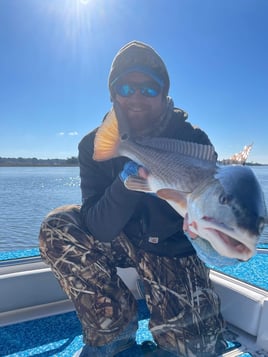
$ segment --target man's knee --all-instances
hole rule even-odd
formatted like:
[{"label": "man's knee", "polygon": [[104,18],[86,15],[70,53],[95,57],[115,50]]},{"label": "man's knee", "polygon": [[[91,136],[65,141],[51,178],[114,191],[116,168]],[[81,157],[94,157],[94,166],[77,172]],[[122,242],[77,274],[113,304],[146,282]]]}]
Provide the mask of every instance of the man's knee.
[{"label": "man's knee", "polygon": [[48,214],[44,219],[41,225],[39,235],[39,239],[41,255],[43,255],[44,251],[49,250],[55,246],[59,245],[60,241],[62,242],[60,244],[64,244],[64,240],[66,241],[68,237],[75,233],[75,231],[81,230],[80,207],[79,205],[66,205],[57,208],[48,213]]},{"label": "man's knee", "polygon": [[71,223],[76,225],[81,226],[80,211],[81,206],[72,204],[73,205],[66,205],[58,207],[49,212],[47,216],[45,218],[43,222],[43,223],[50,222],[50,224],[54,221],[59,221],[63,223],[65,222],[66,224]]}]

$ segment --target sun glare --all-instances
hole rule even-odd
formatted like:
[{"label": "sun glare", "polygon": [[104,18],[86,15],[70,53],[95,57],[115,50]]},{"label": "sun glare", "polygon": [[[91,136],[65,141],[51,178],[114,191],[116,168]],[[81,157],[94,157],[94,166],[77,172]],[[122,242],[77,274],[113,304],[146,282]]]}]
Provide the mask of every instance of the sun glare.
[{"label": "sun glare", "polygon": [[107,0],[61,0],[59,1],[45,1],[41,2],[41,6],[36,6],[37,11],[40,12],[40,15],[49,17],[52,25],[46,31],[53,31],[53,40],[50,44],[55,46],[54,51],[54,57],[59,56],[62,58],[68,56],[70,60],[79,58],[79,61],[87,66],[88,56],[94,43],[96,35],[96,28],[102,28],[102,23],[105,19],[106,13],[104,5]]},{"label": "sun glare", "polygon": [[92,30],[92,20],[96,11],[96,3],[92,0],[64,0],[61,4],[61,6],[56,5],[59,3],[55,2],[50,3],[50,6],[47,5],[47,10],[50,15],[54,17],[57,22],[57,29],[58,33],[55,33],[55,36],[59,35],[61,38],[60,42],[63,46],[65,42],[65,44],[71,47],[74,51],[78,51],[79,44],[81,46],[83,41],[88,43]]}]

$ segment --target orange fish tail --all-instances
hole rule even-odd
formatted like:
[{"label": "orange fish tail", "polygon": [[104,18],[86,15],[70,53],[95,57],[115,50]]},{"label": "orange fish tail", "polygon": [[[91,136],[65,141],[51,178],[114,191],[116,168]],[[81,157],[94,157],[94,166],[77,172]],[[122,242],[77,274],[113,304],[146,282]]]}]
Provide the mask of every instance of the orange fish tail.
[{"label": "orange fish tail", "polygon": [[93,159],[97,161],[102,161],[110,159],[118,156],[118,148],[120,141],[118,126],[118,122],[113,108],[108,114],[102,124],[97,131],[94,142],[94,148]]}]

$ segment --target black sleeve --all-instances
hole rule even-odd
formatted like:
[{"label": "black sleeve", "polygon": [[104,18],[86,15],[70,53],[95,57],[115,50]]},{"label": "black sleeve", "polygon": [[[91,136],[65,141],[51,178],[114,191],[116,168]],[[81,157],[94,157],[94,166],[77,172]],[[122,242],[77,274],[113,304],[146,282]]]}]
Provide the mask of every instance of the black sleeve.
[{"label": "black sleeve", "polygon": [[110,241],[117,236],[129,220],[135,210],[137,204],[144,193],[131,191],[125,188],[118,175],[122,168],[124,163],[121,159],[114,159],[103,162],[97,162],[92,159],[94,137],[95,133],[91,133],[80,142],[79,147],[79,158],[82,198],[82,206],[81,210],[82,220],[84,224],[93,236],[100,241]]}]

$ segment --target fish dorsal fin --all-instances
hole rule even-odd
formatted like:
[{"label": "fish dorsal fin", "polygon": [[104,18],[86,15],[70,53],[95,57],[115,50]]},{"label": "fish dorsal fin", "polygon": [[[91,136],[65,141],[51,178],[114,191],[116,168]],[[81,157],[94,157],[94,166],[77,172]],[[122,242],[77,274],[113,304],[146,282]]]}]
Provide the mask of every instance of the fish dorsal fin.
[{"label": "fish dorsal fin", "polygon": [[119,137],[119,132],[117,119],[113,108],[106,116],[102,125],[98,129],[95,136],[94,143],[94,150],[93,159],[97,161],[101,161],[109,159],[118,156],[118,147],[120,138]]},{"label": "fish dorsal fin", "polygon": [[154,149],[158,149],[162,151],[172,152],[202,160],[216,162],[217,158],[214,147],[211,145],[206,145],[193,142],[173,139],[165,138],[145,138],[136,141],[137,143]]}]

